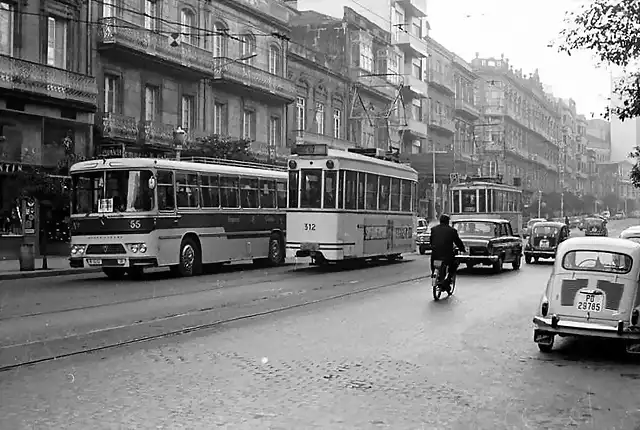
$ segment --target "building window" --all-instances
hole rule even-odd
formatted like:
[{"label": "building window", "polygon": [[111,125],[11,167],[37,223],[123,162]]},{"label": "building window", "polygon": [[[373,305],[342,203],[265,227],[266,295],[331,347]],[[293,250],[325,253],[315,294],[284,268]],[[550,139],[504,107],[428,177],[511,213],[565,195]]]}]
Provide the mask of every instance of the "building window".
[{"label": "building window", "polygon": [[203,49],[208,50],[210,49],[211,43],[210,39],[209,30],[211,22],[211,12],[204,10],[206,11],[202,11],[202,28],[205,34],[202,38],[203,45]]},{"label": "building window", "polygon": [[268,147],[273,148],[280,146],[281,136],[281,121],[279,117],[275,116],[271,116],[269,120],[268,141]]},{"label": "building window", "polygon": [[360,47],[360,68],[366,71],[373,72],[373,48],[371,42],[361,42]]},{"label": "building window", "polygon": [[[256,42],[255,37],[249,34],[245,34],[240,37],[240,57],[244,58],[252,56],[256,49]],[[248,59],[242,60],[245,64],[250,64],[254,58],[246,58]]]},{"label": "building window", "polygon": [[411,113],[412,119],[416,120],[417,121],[421,121],[423,120],[422,109],[422,103],[420,99],[414,99],[413,101],[412,99]]},{"label": "building window", "polygon": [[159,87],[154,86],[150,85],[145,85],[145,121],[156,121],[157,113],[159,109]]},{"label": "building window", "polygon": [[228,30],[226,25],[220,22],[216,22],[213,27],[214,39],[214,57],[227,57],[228,35]]},{"label": "building window", "polygon": [[324,104],[317,102],[316,105],[315,113],[316,131],[318,134],[323,135],[325,131],[325,115]]},{"label": "building window", "polygon": [[182,113],[182,128],[188,130],[192,130],[195,126],[195,98],[192,96],[183,96],[181,109]]},{"label": "building window", "polygon": [[341,131],[342,127],[341,123],[342,121],[341,114],[342,114],[340,109],[334,109],[333,118],[333,134],[334,138],[339,139],[341,139]]},{"label": "building window", "polygon": [[101,4],[103,9],[102,14],[104,18],[110,17],[114,17],[115,15],[116,5],[115,0],[103,0],[105,1]]},{"label": "building window", "polygon": [[8,55],[12,55],[13,51],[14,15],[14,11],[12,6],[6,3],[0,2],[0,54]]},{"label": "building window", "polygon": [[370,148],[375,147],[375,139],[374,141],[375,132],[374,128],[368,119],[361,119],[361,146],[365,148]]},{"label": "building window", "polygon": [[214,106],[214,134],[222,135],[226,135],[227,125],[227,105],[224,103],[216,102]]},{"label": "building window", "polygon": [[297,97],[296,102],[296,120],[297,130],[303,131],[306,130],[306,117],[305,113],[306,105],[306,99],[302,97]]},{"label": "building window", "polygon": [[104,112],[109,113],[116,113],[118,109],[119,101],[119,78],[114,75],[105,74],[104,83]]},{"label": "building window", "polygon": [[145,29],[152,31],[157,31],[158,29],[157,25],[158,19],[158,3],[154,0],[145,0],[145,12],[144,23]]},{"label": "building window", "polygon": [[49,17],[47,21],[48,28],[47,49],[47,65],[63,69],[66,69],[67,63],[67,22],[59,18]]},{"label": "building window", "polygon": [[387,71],[388,77],[387,75],[387,80],[392,83],[396,85],[400,84],[400,77],[399,75],[400,71],[399,67],[400,59],[400,55],[395,52],[391,51],[388,55]]},{"label": "building window", "polygon": [[420,80],[422,80],[423,73],[422,64],[422,60],[418,58],[414,58],[413,60],[412,58],[412,75],[416,78]]},{"label": "building window", "polygon": [[186,9],[182,9],[181,14],[181,26],[182,40],[189,44],[195,45],[196,40],[195,39],[194,28],[195,30],[195,17],[192,11]]},{"label": "building window", "polygon": [[395,37],[395,40],[399,40],[404,26],[404,18],[403,13],[395,9],[394,14],[394,29],[393,33]]},{"label": "building window", "polygon": [[276,46],[272,45],[269,49],[269,60],[268,58],[269,66],[269,73],[276,75],[279,75],[281,71],[281,60],[280,49]]},{"label": "building window", "polygon": [[245,109],[243,112],[243,138],[247,139],[256,140],[256,111],[249,109]]}]

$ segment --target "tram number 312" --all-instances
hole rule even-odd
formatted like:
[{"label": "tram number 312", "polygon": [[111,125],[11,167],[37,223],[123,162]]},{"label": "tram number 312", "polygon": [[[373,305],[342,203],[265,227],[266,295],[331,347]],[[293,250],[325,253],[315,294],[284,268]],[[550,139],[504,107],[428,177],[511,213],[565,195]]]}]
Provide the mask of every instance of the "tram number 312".
[{"label": "tram number 312", "polygon": [[307,231],[316,231],[316,224],[314,223],[305,223],[304,226],[304,230]]}]

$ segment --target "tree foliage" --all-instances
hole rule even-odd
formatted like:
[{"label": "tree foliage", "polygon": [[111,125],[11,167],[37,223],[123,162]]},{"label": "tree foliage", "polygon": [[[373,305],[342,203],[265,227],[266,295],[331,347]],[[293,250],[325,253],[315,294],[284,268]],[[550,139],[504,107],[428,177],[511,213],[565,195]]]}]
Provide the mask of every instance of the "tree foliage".
[{"label": "tree foliage", "polygon": [[[640,0],[593,0],[582,6],[578,12],[568,13],[566,20],[568,27],[561,32],[562,42],[559,46],[560,50],[570,55],[574,51],[590,51],[603,65],[620,67],[623,71],[622,76],[614,85],[614,92],[620,100],[615,106],[605,107],[605,118],[617,117],[622,121],[640,116],[640,72],[638,66],[640,58]],[[640,187],[640,148],[636,147],[629,156],[636,159],[636,163],[631,172],[630,177],[635,187]]]},{"label": "tree foliage", "polygon": [[181,155],[183,157],[208,157],[222,159],[251,162],[257,162],[259,161],[251,151],[251,140],[242,138],[239,139],[215,134],[213,135],[198,139],[194,142],[185,145]]}]

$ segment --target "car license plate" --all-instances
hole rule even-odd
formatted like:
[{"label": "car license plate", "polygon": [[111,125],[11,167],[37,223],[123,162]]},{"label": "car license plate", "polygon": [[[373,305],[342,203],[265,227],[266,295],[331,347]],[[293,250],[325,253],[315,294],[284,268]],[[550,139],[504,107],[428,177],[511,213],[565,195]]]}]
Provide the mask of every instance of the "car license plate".
[{"label": "car license plate", "polygon": [[93,266],[97,266],[102,265],[102,260],[100,259],[87,259],[87,264]]},{"label": "car license plate", "polygon": [[601,312],[603,309],[603,294],[582,293],[582,297],[580,297],[576,304],[577,310],[588,312]]},{"label": "car license plate", "polygon": [[543,248],[549,248],[549,241],[547,240],[543,240],[540,242],[540,246]]}]

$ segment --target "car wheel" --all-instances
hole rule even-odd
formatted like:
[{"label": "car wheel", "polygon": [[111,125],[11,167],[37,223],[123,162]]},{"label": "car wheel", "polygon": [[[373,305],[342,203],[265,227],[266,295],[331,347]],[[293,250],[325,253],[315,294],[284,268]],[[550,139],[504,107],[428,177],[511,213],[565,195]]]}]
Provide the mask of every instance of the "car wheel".
[{"label": "car wheel", "polygon": [[493,264],[493,271],[496,273],[500,273],[502,270],[504,261],[502,256],[500,256],[498,260]]}]

